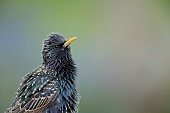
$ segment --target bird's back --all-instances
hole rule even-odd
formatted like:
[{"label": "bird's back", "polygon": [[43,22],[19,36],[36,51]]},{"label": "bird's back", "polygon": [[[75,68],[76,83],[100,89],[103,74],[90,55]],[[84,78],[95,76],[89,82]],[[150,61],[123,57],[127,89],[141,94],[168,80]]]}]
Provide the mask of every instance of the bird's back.
[{"label": "bird's back", "polygon": [[25,76],[24,80],[21,85],[17,93],[17,95],[15,101],[10,108],[7,109],[5,113],[75,113],[77,110],[77,103],[79,99],[79,95],[75,89],[70,90],[70,88],[68,92],[68,90],[64,88],[61,91],[62,84],[60,84],[59,79],[54,76],[51,76],[46,69],[42,66]]},{"label": "bird's back", "polygon": [[34,71],[25,76],[24,80],[21,85],[17,93],[15,101],[10,108],[7,109],[6,113],[14,113],[35,112],[39,112],[43,110],[44,108],[48,107],[49,104],[55,100],[56,100],[57,96],[59,93],[57,82],[52,76],[47,73],[46,69],[42,66],[40,67]]}]

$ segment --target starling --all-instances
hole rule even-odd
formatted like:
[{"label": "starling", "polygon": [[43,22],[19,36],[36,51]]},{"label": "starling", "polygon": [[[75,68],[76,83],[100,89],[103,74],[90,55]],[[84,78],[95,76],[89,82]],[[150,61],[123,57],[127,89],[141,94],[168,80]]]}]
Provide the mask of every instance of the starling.
[{"label": "starling", "polygon": [[76,37],[66,40],[61,34],[57,33],[51,33],[44,41],[42,52],[43,62],[39,67],[25,76],[23,81],[20,85],[20,87],[17,92],[15,100],[11,106],[4,112],[7,113],[77,113],[78,111],[78,106],[80,98],[80,96],[76,89],[75,81],[76,75],[77,77],[75,63],[72,57],[70,47],[69,45],[76,39]]}]

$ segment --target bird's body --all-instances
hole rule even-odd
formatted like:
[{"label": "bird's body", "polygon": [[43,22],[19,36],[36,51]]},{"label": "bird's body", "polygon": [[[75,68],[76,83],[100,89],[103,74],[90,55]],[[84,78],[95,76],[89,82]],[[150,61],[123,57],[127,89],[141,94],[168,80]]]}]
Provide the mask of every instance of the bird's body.
[{"label": "bird's body", "polygon": [[72,41],[73,40],[65,40],[60,34],[56,33],[53,33],[45,40],[43,50],[42,49],[43,62],[41,66],[40,66],[35,70],[25,76],[23,81],[20,86],[19,90],[17,92],[16,98],[14,102],[11,106],[11,107],[7,109],[5,113],[76,113],[78,108],[78,105],[80,97],[77,91],[76,90],[75,84],[76,70],[75,64],[72,58],[69,45]]}]

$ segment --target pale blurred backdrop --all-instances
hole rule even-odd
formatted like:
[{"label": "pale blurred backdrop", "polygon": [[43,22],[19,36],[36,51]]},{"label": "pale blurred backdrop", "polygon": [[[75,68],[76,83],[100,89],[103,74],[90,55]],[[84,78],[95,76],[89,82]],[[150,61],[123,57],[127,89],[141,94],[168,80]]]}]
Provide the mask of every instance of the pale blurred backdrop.
[{"label": "pale blurred backdrop", "polygon": [[79,113],[170,113],[170,0],[86,0],[82,1],[78,0],[65,0],[67,1],[51,0],[46,1],[40,0],[1,0],[0,3],[0,113],[3,113],[7,107],[9,107],[14,99],[15,92],[19,86],[23,76],[30,71],[31,71],[41,64],[42,60],[41,55],[41,50],[42,42],[47,35],[52,32],[58,32],[62,34],[67,38],[76,36],[79,38],[71,45],[72,49],[72,53],[77,65],[78,69],[77,87],[81,95],[81,101],[79,107]]}]

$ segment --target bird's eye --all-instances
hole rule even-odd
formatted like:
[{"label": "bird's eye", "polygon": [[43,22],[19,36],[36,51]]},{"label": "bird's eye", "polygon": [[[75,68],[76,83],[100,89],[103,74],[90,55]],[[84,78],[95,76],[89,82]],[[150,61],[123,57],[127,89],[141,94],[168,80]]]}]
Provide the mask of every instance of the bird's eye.
[{"label": "bird's eye", "polygon": [[57,46],[56,44],[55,48],[59,48],[58,44]]},{"label": "bird's eye", "polygon": [[64,43],[60,43],[60,44],[55,45],[55,48],[59,49],[57,48],[62,48],[62,47]]}]

